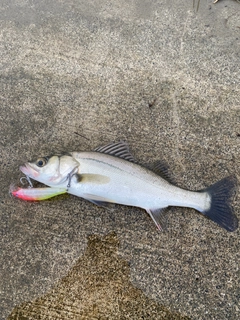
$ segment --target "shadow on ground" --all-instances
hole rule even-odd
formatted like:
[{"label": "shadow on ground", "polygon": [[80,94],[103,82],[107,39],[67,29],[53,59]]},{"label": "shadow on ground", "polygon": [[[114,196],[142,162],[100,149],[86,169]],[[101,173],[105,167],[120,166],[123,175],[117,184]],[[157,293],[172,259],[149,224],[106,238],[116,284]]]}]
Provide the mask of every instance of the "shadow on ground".
[{"label": "shadow on ground", "polygon": [[157,319],[186,320],[191,318],[183,316],[178,313],[172,312],[167,308],[146,297],[141,290],[132,285],[130,279],[130,269],[128,262],[119,257],[117,253],[119,242],[115,233],[110,233],[102,238],[94,234],[88,238],[88,245],[84,255],[77,261],[75,265],[63,279],[47,294],[31,302],[27,302],[15,307],[8,319],[8,320],[45,319],[147,319]]}]

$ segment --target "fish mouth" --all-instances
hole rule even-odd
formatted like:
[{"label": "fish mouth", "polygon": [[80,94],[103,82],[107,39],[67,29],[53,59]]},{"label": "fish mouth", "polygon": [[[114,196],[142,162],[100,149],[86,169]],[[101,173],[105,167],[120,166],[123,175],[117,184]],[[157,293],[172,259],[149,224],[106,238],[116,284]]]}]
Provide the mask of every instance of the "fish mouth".
[{"label": "fish mouth", "polygon": [[31,178],[33,178],[33,179],[37,177],[39,173],[39,172],[28,163],[24,164],[24,165],[19,167],[20,171]]}]

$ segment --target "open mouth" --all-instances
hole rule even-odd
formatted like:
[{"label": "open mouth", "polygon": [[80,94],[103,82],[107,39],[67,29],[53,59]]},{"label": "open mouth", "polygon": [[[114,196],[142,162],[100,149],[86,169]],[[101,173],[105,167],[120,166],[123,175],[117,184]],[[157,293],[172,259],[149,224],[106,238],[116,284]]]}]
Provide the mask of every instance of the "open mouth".
[{"label": "open mouth", "polygon": [[19,168],[21,171],[21,172],[30,177],[33,178],[37,177],[38,173],[35,169],[30,166],[30,164],[26,164],[24,165],[19,167]]}]

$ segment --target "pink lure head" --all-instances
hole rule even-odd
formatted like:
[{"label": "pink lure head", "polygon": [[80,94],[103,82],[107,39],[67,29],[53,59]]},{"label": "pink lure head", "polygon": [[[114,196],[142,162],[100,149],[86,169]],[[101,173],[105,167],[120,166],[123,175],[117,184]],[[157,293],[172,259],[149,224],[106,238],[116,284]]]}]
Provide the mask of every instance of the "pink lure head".
[{"label": "pink lure head", "polygon": [[31,193],[26,193],[26,190],[31,190],[29,189],[19,188],[18,186],[17,190],[13,191],[11,191],[11,193],[13,196],[26,201],[34,201],[39,200],[41,199],[36,199],[38,198]]}]

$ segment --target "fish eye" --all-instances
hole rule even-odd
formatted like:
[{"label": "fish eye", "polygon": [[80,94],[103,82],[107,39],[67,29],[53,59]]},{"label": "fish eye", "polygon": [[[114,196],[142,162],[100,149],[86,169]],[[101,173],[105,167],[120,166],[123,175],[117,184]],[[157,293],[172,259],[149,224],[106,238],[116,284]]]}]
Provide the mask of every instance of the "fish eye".
[{"label": "fish eye", "polygon": [[46,158],[40,158],[36,161],[36,165],[39,167],[42,167],[46,165],[48,159]]}]

